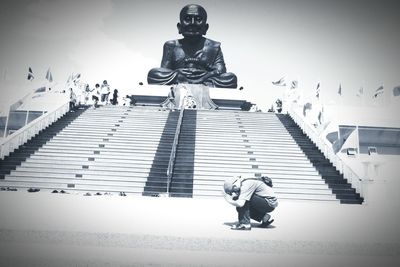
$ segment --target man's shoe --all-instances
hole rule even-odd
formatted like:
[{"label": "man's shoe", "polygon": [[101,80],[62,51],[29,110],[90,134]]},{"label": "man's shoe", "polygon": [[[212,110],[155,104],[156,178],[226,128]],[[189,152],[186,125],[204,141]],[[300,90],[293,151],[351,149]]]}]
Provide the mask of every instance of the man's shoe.
[{"label": "man's shoe", "polygon": [[34,192],[38,192],[41,190],[37,188],[29,188],[27,191],[31,193]]},{"label": "man's shoe", "polygon": [[236,224],[232,226],[231,229],[232,230],[251,230],[251,224]]},{"label": "man's shoe", "polygon": [[270,220],[271,216],[269,213],[266,213],[262,220],[262,222],[266,222]]},{"label": "man's shoe", "polygon": [[275,219],[271,219],[271,220],[263,222],[258,226],[262,228],[266,228],[275,221],[273,220]]}]

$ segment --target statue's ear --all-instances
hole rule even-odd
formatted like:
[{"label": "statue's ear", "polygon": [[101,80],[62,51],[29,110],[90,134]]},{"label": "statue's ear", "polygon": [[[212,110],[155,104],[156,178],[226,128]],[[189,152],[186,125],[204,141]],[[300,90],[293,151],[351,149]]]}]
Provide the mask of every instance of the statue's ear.
[{"label": "statue's ear", "polygon": [[206,33],[209,27],[209,26],[208,22],[205,26],[204,24],[203,33],[203,35],[206,35]]},{"label": "statue's ear", "polygon": [[181,25],[178,21],[177,26],[179,34],[183,33],[181,31]]}]

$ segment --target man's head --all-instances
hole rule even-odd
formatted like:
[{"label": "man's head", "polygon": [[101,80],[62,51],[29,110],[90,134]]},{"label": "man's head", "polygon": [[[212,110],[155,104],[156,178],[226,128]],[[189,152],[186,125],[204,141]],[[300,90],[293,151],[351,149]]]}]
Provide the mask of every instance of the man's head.
[{"label": "man's head", "polygon": [[231,178],[227,178],[224,183],[224,190],[226,194],[232,195],[232,193],[238,194],[240,192],[240,188],[236,185],[235,186],[235,182],[239,179],[236,177],[229,177]]},{"label": "man's head", "polygon": [[177,25],[180,34],[181,34],[185,37],[200,37],[206,34],[209,26],[207,23],[207,13],[203,7],[199,5],[193,4],[189,4],[182,8],[180,15],[180,21]]}]

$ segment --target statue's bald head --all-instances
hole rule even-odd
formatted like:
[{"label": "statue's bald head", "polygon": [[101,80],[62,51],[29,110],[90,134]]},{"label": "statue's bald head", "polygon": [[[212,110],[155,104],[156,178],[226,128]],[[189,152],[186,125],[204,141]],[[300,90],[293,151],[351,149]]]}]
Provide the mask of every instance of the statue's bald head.
[{"label": "statue's bald head", "polygon": [[190,4],[183,7],[180,13],[180,19],[182,22],[182,18],[188,14],[198,14],[203,17],[203,18],[206,23],[207,19],[207,13],[205,9],[201,6],[196,4]]},{"label": "statue's bald head", "polygon": [[208,29],[207,18],[207,13],[205,9],[201,6],[196,4],[190,4],[185,6],[184,6],[180,12],[180,21],[177,25],[179,32],[186,37],[200,36],[205,35]]}]

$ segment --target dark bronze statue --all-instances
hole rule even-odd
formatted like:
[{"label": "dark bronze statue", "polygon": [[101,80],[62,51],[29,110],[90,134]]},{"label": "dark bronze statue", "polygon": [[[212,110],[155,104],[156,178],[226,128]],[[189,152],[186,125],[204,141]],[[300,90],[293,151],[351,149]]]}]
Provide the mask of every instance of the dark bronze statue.
[{"label": "dark bronze statue", "polygon": [[222,52],[220,47],[220,43],[203,37],[206,33],[209,26],[207,23],[207,14],[204,8],[198,5],[191,4],[184,7],[180,13],[180,21],[177,25],[179,33],[183,35],[183,39],[167,41],[164,45],[161,67],[151,69],[148,74],[148,84],[168,85],[184,83],[193,84],[203,84],[210,87],[227,88],[237,88],[237,78],[235,74],[231,73],[227,74]]}]

